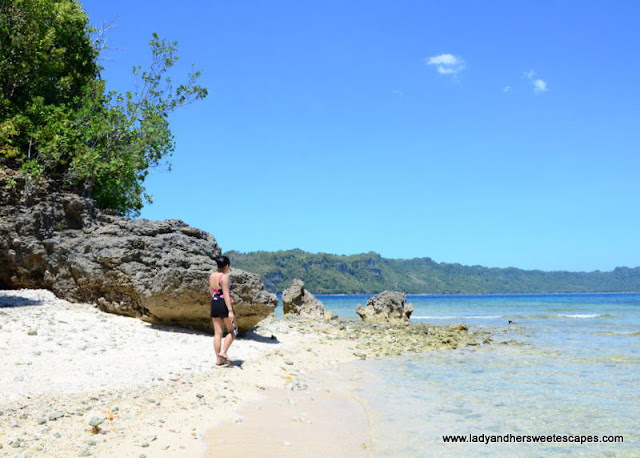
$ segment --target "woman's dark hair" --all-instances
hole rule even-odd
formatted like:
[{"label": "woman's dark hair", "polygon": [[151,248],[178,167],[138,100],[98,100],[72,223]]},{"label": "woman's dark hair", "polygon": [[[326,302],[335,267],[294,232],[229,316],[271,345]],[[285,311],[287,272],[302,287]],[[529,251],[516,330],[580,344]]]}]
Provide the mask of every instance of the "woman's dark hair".
[{"label": "woman's dark hair", "polygon": [[224,268],[225,266],[230,265],[230,261],[228,257],[226,256],[218,256],[220,257],[216,257],[215,260],[219,270],[225,269]]}]

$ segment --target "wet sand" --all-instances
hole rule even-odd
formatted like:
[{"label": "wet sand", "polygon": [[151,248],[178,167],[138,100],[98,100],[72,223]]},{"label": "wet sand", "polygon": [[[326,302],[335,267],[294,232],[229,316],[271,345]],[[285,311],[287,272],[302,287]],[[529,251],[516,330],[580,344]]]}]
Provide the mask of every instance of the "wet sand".
[{"label": "wet sand", "polygon": [[329,381],[325,372],[322,382],[314,381],[313,386],[304,391],[293,391],[281,389],[270,389],[265,393],[267,397],[254,403],[250,407],[240,410],[237,422],[226,423],[210,431],[204,438],[206,446],[205,457],[230,456],[317,457],[337,456],[346,457],[360,457],[371,456],[372,446],[370,426],[365,406],[351,394]]}]

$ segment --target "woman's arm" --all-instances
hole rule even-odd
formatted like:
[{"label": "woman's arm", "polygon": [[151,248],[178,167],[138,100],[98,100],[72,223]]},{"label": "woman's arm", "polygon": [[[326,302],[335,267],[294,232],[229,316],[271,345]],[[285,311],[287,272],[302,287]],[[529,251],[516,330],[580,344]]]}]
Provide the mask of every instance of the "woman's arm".
[{"label": "woman's arm", "polygon": [[224,300],[227,308],[230,314],[234,314],[232,304],[232,300],[230,294],[230,289],[229,287],[230,283],[229,279],[229,275],[221,275],[220,281],[222,288]]}]

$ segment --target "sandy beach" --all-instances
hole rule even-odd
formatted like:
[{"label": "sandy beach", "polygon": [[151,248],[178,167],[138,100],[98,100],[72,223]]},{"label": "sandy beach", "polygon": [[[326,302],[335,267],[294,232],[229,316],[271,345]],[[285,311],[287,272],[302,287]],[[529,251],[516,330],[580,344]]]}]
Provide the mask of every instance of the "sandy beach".
[{"label": "sandy beach", "polygon": [[[215,367],[210,334],[180,328],[154,326],[136,319],[104,313],[89,304],[75,304],[59,299],[46,290],[0,291],[0,348],[3,366],[0,389],[0,456],[182,456],[186,457],[211,456],[222,451],[245,457],[254,446],[268,456],[319,456],[337,446],[355,456],[366,453],[369,442],[366,409],[338,383],[331,384],[330,371],[340,364],[381,354],[375,348],[363,344],[362,334],[357,337],[344,331],[345,324],[321,322],[315,323],[269,318],[234,343],[228,355],[236,361],[233,367]],[[345,429],[340,421],[349,421],[349,435],[340,435]],[[268,432],[267,427],[276,427],[277,434]]]}]

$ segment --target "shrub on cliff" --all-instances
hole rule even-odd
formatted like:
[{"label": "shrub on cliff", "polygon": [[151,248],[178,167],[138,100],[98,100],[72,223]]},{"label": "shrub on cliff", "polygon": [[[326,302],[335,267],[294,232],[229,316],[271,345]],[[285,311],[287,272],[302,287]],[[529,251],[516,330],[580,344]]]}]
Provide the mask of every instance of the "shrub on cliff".
[{"label": "shrub on cliff", "polygon": [[44,177],[94,198],[101,207],[113,209],[120,214],[137,214],[145,202],[151,200],[142,186],[149,169],[157,165],[174,150],[175,145],[167,117],[172,110],[207,96],[207,89],[196,84],[200,73],[191,73],[187,82],[175,88],[166,75],[178,59],[176,42],[168,42],[154,34],[151,40],[152,62],[148,70],[136,67],[134,73],[138,80],[135,92],[118,93],[114,91],[107,92],[98,59],[102,46],[101,35],[89,26],[88,17],[77,0],[0,0],[0,166],[22,170],[32,185]]}]

